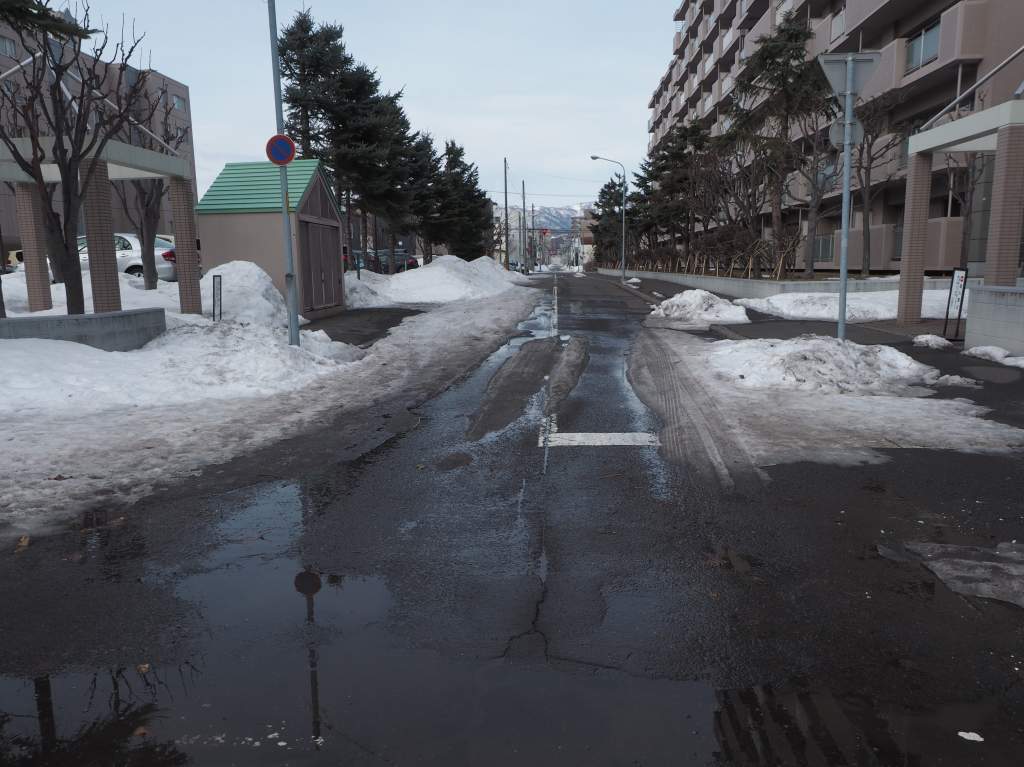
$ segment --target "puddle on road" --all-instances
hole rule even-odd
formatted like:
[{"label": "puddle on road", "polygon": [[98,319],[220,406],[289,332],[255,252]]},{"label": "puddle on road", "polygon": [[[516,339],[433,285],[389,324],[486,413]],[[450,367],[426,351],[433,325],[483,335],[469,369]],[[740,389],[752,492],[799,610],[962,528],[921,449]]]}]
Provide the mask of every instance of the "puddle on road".
[{"label": "puddle on road", "polygon": [[[714,702],[712,690],[702,683],[653,681],[607,672],[568,673],[540,663],[517,667],[506,660],[450,657],[422,647],[402,630],[402,616],[387,578],[377,573],[320,573],[302,558],[304,519],[312,509],[299,486],[275,483],[219,500],[235,506],[211,533],[220,545],[182,571],[150,562],[142,578],[172,582],[175,596],[198,605],[205,627],[187,657],[166,665],[149,664],[142,658],[122,658],[123,664],[88,672],[42,675],[33,679],[0,678],[0,753],[33,764],[109,764],[118,756],[146,765],[231,763],[245,764],[336,763],[357,759],[422,763],[521,763],[506,756],[516,752],[525,760],[587,760],[596,732],[621,732],[612,751],[618,757],[677,753],[707,764],[714,751],[710,712]],[[75,664],[72,644],[65,662]],[[685,733],[676,725],[686,719]]]}]

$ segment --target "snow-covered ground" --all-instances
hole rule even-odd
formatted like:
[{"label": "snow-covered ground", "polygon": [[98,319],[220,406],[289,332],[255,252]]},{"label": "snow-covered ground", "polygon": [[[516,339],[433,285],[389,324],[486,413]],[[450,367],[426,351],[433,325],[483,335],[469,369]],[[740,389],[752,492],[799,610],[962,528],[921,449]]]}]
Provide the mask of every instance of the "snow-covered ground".
[{"label": "snow-covered ground", "polygon": [[[168,318],[168,332],[138,351],[106,352],[75,343],[34,339],[0,341],[2,388],[0,449],[7,458],[0,480],[0,533],[37,530],[98,501],[140,499],[158,483],[186,477],[197,469],[300,432],[304,427],[406,390],[420,391],[438,376],[451,376],[501,343],[539,300],[540,292],[518,287],[519,281],[478,262],[443,263],[381,280],[385,293],[423,303],[427,295],[437,307],[408,319],[367,350],[331,341],[324,332],[302,331],[301,348],[287,346],[285,303],[267,275],[250,263],[236,262],[213,269],[203,279],[204,306],[208,311],[214,273],[223,275],[224,322],[177,313],[177,285],[162,283],[157,291],[142,291],[139,281],[123,277],[122,293],[124,308],[164,307]],[[2,282],[11,315],[28,310],[23,281],[11,274]],[[63,311],[63,286],[55,286],[55,314]]]},{"label": "snow-covered ground", "polygon": [[939,349],[947,349],[953,346],[952,342],[941,336],[930,334],[916,336],[913,340],[914,346],[924,348]]},{"label": "snow-covered ground", "polygon": [[712,324],[742,324],[750,322],[745,309],[704,290],[696,289],[681,292],[654,307],[651,316],[660,319],[672,320],[684,327],[695,329],[706,329]]},{"label": "snow-covered ground", "polygon": [[[977,384],[967,379],[947,376],[888,346],[863,346],[814,335],[787,341],[769,340],[707,342],[687,333],[654,329],[649,354],[659,357],[664,370],[679,371],[676,385],[685,388],[684,396],[700,404],[701,424],[667,424],[687,435],[695,429],[722,445],[734,444],[754,467],[800,461],[853,465],[887,460],[882,450],[905,448],[943,449],[970,452],[1002,452],[1024,448],[1024,431],[983,417],[989,411],[967,399]],[[933,397],[937,387],[962,387],[963,396],[951,399]]]},{"label": "snow-covered ground", "polygon": [[[839,293],[783,293],[765,298],[736,299],[734,303],[756,311],[788,319],[803,320],[837,321],[839,311]],[[849,322],[867,322],[896,319],[898,290],[855,292],[848,293],[847,318]],[[923,295],[922,318],[945,318],[948,298],[948,290],[924,290]],[[965,300],[964,317],[967,317],[967,304]]]},{"label": "snow-covered ground", "polygon": [[506,270],[491,258],[482,258],[467,262],[455,256],[439,256],[426,266],[391,276],[376,274],[363,269],[358,280],[353,272],[346,273],[346,297],[351,308],[377,307],[398,304],[432,304],[463,300],[473,300],[496,295],[513,286],[530,284],[528,277]]},{"label": "snow-covered ground", "polygon": [[964,354],[1014,367],[1024,368],[1024,356],[1014,356],[1007,350],[997,346],[983,346],[979,347],[974,347],[965,351]]},{"label": "snow-covered ground", "polygon": [[916,395],[929,392],[926,387],[942,385],[974,385],[973,381],[959,377],[943,376],[937,369],[921,363],[892,347],[881,345],[862,345],[829,337],[807,335],[787,340],[763,339],[718,342],[714,344],[705,356],[707,364],[719,380],[740,388],[786,390],[835,394],[880,395]]}]

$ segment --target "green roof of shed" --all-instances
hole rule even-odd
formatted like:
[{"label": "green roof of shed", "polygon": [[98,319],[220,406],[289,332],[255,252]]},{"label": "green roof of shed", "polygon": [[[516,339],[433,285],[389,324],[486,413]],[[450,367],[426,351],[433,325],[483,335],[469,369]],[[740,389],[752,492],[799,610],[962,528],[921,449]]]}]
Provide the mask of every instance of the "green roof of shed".
[{"label": "green roof of shed", "polygon": [[[227,163],[196,207],[197,214],[252,213],[281,212],[280,178],[279,167],[269,162]],[[320,161],[315,159],[294,160],[287,167],[289,194],[289,208],[293,212],[320,170]]]}]

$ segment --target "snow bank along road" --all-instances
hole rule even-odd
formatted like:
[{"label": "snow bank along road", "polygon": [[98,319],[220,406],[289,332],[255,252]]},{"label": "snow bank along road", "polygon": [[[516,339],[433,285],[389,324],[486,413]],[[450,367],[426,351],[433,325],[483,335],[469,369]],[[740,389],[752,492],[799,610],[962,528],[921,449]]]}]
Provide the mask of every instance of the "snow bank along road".
[{"label": "snow bank along road", "polygon": [[[324,333],[303,331],[301,351],[287,346],[282,327],[285,321],[283,301],[264,273],[249,263],[226,264],[203,278],[206,293],[213,274],[225,272],[225,323],[174,314],[176,285],[162,285],[159,291],[142,291],[127,277],[123,287],[126,308],[157,304],[168,309],[169,332],[138,352],[110,353],[71,343],[44,341],[0,341],[0,355],[8,395],[1,444],[8,461],[0,480],[0,535],[37,531],[80,510],[139,500],[155,486],[185,480],[201,468],[335,420],[404,391],[411,404],[423,400],[468,370],[501,344],[539,300],[539,292],[522,286],[526,278],[505,274],[493,262],[469,264],[448,256],[402,276],[400,287],[391,291],[407,300],[417,297],[416,285],[423,286],[421,302],[433,302],[429,311],[408,319],[368,350],[332,342]],[[5,277],[4,284],[14,314],[22,310],[17,280]],[[349,291],[362,294],[364,304],[390,305],[377,294],[368,298],[363,284],[349,279]],[[60,311],[61,286],[55,286],[56,312]],[[374,274],[375,285],[390,286],[388,279]]]}]

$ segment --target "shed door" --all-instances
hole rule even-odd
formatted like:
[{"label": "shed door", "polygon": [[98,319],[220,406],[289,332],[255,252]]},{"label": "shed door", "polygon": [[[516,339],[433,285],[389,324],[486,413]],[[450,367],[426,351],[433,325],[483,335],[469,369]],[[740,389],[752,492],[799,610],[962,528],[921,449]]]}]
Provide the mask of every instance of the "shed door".
[{"label": "shed door", "polygon": [[341,305],[343,301],[341,279],[341,241],[339,228],[307,221],[301,221],[302,240],[301,245],[303,268],[302,280],[304,310],[317,310]]}]

